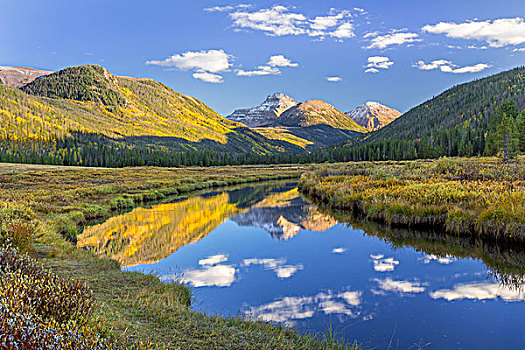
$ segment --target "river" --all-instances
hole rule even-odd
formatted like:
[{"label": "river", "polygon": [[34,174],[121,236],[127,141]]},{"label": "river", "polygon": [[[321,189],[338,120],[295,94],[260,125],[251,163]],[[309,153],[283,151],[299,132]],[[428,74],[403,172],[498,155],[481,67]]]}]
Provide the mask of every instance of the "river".
[{"label": "river", "polygon": [[448,236],[435,232],[420,232],[379,227],[372,224],[355,222],[341,213],[335,213],[320,209],[303,198],[293,182],[275,182],[197,194],[187,198],[179,198],[112,217],[103,223],[87,227],[78,240],[79,246],[120,262],[123,270],[156,274],[165,282],[179,281],[192,287],[193,307],[205,313],[229,316],[245,315],[292,327],[301,333],[308,332],[322,336],[329,330],[337,337],[357,341],[366,347],[377,349],[523,349],[525,345],[525,295],[523,279],[525,272],[525,249],[476,239]]}]

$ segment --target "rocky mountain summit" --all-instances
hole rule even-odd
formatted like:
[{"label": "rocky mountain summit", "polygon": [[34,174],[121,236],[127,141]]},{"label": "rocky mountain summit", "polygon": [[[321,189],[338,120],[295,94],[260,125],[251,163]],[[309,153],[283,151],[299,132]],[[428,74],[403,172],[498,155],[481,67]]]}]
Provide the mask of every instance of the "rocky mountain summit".
[{"label": "rocky mountain summit", "polygon": [[344,113],[352,119],[359,125],[370,131],[376,130],[384,127],[402,115],[399,111],[385,106],[377,102],[366,102],[366,103],[357,107],[354,110]]},{"label": "rocky mountain summit", "polygon": [[0,66],[0,80],[1,84],[11,87],[21,87],[29,83],[42,76],[49,74],[53,72],[24,67]]},{"label": "rocky mountain summit", "polygon": [[235,110],[231,115],[227,116],[227,118],[233,121],[240,122],[249,127],[256,127],[269,126],[273,125],[278,117],[285,111],[298,104],[298,101],[282,93],[271,93],[263,103],[256,107]]}]

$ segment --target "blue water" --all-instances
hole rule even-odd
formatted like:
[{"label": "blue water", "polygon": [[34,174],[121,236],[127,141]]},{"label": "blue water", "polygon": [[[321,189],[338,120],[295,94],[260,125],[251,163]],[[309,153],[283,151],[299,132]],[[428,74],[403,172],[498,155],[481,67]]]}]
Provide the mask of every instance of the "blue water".
[{"label": "blue water", "polygon": [[[348,340],[356,340],[365,346],[376,349],[525,349],[525,294],[519,282],[503,284],[491,276],[499,267],[487,267],[480,259],[454,257],[454,245],[449,241],[451,254],[433,252],[424,243],[405,246],[388,238],[380,239],[374,230],[366,232],[343,223],[337,223],[328,215],[319,213],[316,208],[299,196],[276,203],[263,203],[265,197],[278,193],[293,193],[293,183],[266,187],[242,212],[227,219],[198,241],[181,247],[170,255],[154,263],[131,266],[122,269],[157,274],[164,281],[180,281],[191,286],[194,298],[193,307],[209,314],[234,315],[244,314],[289,326],[299,331],[323,335],[328,328]],[[492,256],[493,260],[504,262],[519,260],[521,255],[497,248]],[[479,258],[482,245],[492,252],[490,244],[484,243],[479,246],[467,240],[465,249]],[[243,196],[230,195],[232,199],[249,195],[257,186],[244,188]],[[511,270],[521,271],[518,263]]]}]

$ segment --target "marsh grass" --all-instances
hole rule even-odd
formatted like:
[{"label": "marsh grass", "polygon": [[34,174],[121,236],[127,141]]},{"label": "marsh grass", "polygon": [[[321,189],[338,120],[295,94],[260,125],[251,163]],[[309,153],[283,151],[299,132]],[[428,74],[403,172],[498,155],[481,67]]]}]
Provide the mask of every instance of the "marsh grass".
[{"label": "marsh grass", "polygon": [[[17,329],[23,329],[37,323],[44,334],[70,339],[74,347],[55,347],[59,349],[117,348],[144,349],[156,348],[185,349],[356,349],[356,344],[345,344],[333,336],[300,335],[288,328],[237,317],[210,316],[194,311],[191,307],[191,290],[182,285],[161,283],[157,277],[133,272],[123,272],[116,261],[100,258],[71,244],[87,222],[104,219],[117,212],[129,210],[135,206],[197,191],[253,182],[297,178],[304,172],[313,170],[313,166],[256,166],[176,169],[162,168],[86,169],[44,167],[15,171],[11,167],[3,173],[0,164],[0,198],[5,208],[22,207],[33,215],[24,219],[19,216],[20,222],[31,222],[31,243],[28,249],[32,257],[50,271],[49,277],[33,280],[43,287],[34,291],[49,291],[55,284],[68,293],[75,288],[83,291],[78,297],[51,299],[39,294],[43,314],[52,315],[50,323],[42,319],[42,314],[21,319]],[[31,277],[26,274],[19,275],[9,272],[11,283],[30,283]],[[64,308],[85,311],[82,317],[80,311],[72,315],[62,314]],[[33,266],[31,261],[21,258],[19,266]],[[0,328],[4,335],[17,331],[12,328]],[[33,344],[26,337],[19,341]],[[18,300],[11,293],[8,300]],[[49,342],[56,338],[42,338]],[[64,322],[55,321],[55,316]]]},{"label": "marsh grass", "polygon": [[342,209],[355,215],[393,226],[420,227],[436,227],[445,229],[449,233],[468,235],[477,235],[500,239],[525,240],[525,158],[521,157],[515,164],[505,164],[494,158],[444,158],[433,161],[369,162],[328,165],[312,174],[305,174],[301,177],[299,185],[303,193],[334,208]]}]

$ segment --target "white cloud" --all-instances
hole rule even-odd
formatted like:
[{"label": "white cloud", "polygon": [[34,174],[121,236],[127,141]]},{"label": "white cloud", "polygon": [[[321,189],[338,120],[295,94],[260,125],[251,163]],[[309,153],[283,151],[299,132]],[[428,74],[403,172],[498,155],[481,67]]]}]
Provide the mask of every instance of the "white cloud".
[{"label": "white cloud", "polygon": [[421,70],[431,70],[438,69],[442,71],[442,72],[458,74],[479,72],[491,67],[489,64],[481,63],[471,66],[458,67],[458,66],[450,61],[441,59],[442,60],[435,60],[429,63],[425,63],[424,61],[419,61],[412,66]]},{"label": "white cloud", "polygon": [[203,11],[210,12],[228,12],[232,11],[236,9],[245,9],[250,8],[253,6],[249,4],[238,4],[240,5],[231,6],[233,5],[223,6],[217,6],[203,9],[205,10]]},{"label": "white cloud", "polygon": [[457,260],[456,258],[447,255],[443,257],[440,257],[433,254],[430,254],[418,259],[418,260],[423,262],[424,264],[428,264],[432,261],[436,261],[440,264],[449,264]]},{"label": "white cloud", "polygon": [[233,21],[234,25],[239,28],[245,28],[263,31],[270,35],[278,36],[287,35],[297,35],[306,34],[306,30],[302,26],[307,19],[303,14],[288,12],[288,8],[278,5],[276,5],[269,9],[264,9],[254,12],[244,12],[240,11],[231,13],[230,17]]},{"label": "white cloud", "polygon": [[282,73],[278,67],[297,67],[299,63],[294,63],[283,55],[275,55],[270,57],[270,58],[266,65],[261,65],[257,67],[257,69],[248,71],[240,69],[235,70],[237,76],[241,76],[250,77],[259,76],[278,75]]},{"label": "white cloud", "polygon": [[394,64],[388,57],[378,56],[371,56],[373,57],[368,57],[367,62],[369,63],[365,66],[368,67],[375,68],[388,69]]},{"label": "white cloud", "polygon": [[261,258],[263,259],[255,258],[249,259],[244,259],[243,264],[244,266],[259,265],[263,265],[266,270],[271,270],[275,272],[278,278],[282,279],[291,277],[298,271],[303,269],[303,266],[301,264],[293,265],[286,265],[286,259],[282,258],[278,259],[270,258]]},{"label": "white cloud", "polygon": [[371,56],[373,57],[368,57],[367,62],[365,66],[366,70],[364,71],[367,73],[375,73],[379,72],[379,69],[388,69],[395,63],[388,58],[389,57],[377,56]]},{"label": "white cloud", "polygon": [[197,79],[210,83],[221,83],[223,82],[223,78],[221,75],[209,73],[207,72],[196,72],[191,75],[196,79]]},{"label": "white cloud", "polygon": [[275,270],[277,277],[283,279],[288,278],[294,275],[298,270],[302,270],[303,266],[300,264],[296,265],[286,265],[278,267]]},{"label": "white cloud", "polygon": [[393,271],[396,265],[399,265],[399,261],[396,260],[392,257],[388,258],[384,258],[384,256],[380,254],[376,255],[371,255],[369,256],[373,259],[374,269],[374,270],[378,272],[382,272]]},{"label": "white cloud", "polygon": [[218,254],[220,255],[216,255],[210,256],[204,259],[199,260],[199,265],[215,265],[224,262],[228,260],[228,258],[227,256],[223,254]]},{"label": "white cloud", "polygon": [[222,50],[210,50],[206,51],[202,51],[194,52],[190,51],[180,54],[176,54],[163,60],[150,60],[145,63],[149,65],[155,65],[165,67],[175,67],[182,70],[190,70],[192,69],[214,73],[226,71],[231,65],[229,61],[231,56]]},{"label": "white cloud", "polygon": [[334,15],[324,16],[320,16],[316,17],[310,21],[310,28],[315,31],[322,31],[338,26],[340,20],[350,15],[349,11],[342,11]]},{"label": "white cloud", "polygon": [[387,278],[383,280],[377,279],[373,279],[378,283],[381,290],[388,291],[397,292],[402,294],[405,293],[421,293],[425,291],[426,287],[418,281],[413,282],[400,280],[392,280],[391,278]]},{"label": "white cloud", "polygon": [[525,47],[523,48],[517,48],[512,51],[514,52],[525,52]]},{"label": "white cloud", "polygon": [[467,21],[462,23],[446,22],[441,22],[434,25],[427,25],[422,28],[423,31],[435,34],[445,34],[447,37],[461,39],[470,39],[484,41],[493,47],[501,47],[509,45],[517,45],[525,43],[525,22],[523,18],[517,17],[515,18],[503,18],[494,20],[478,21]]},{"label": "white cloud", "polygon": [[406,32],[396,32],[390,34],[374,36],[373,35],[377,33],[370,33],[366,35],[373,36],[373,38],[370,45],[365,48],[369,49],[373,49],[375,48],[380,49],[384,49],[390,46],[395,45],[400,45],[408,43],[412,43],[422,41],[419,38],[418,34],[414,33]]},{"label": "white cloud", "polygon": [[326,37],[330,37],[340,40],[350,38],[355,36],[354,27],[350,20],[352,16],[349,10],[341,10],[331,9],[328,15],[324,16],[317,16],[310,19],[302,13],[292,12],[286,7],[281,5],[274,5],[273,7],[256,11],[239,10],[228,14],[237,30],[244,29],[250,29],[264,32],[270,36],[299,35],[306,35],[322,39]]},{"label": "white cloud", "polygon": [[436,299],[442,298],[449,301],[465,299],[482,300],[493,300],[500,298],[506,301],[525,301],[525,291],[508,287],[492,282],[472,282],[468,283],[455,285],[453,289],[445,289],[436,291],[430,293],[431,298]]},{"label": "white cloud", "polygon": [[330,37],[333,37],[338,39],[342,39],[351,38],[355,36],[354,31],[354,27],[352,23],[348,22],[347,23],[341,24],[335,31],[327,33]]},{"label": "white cloud", "polygon": [[346,248],[338,247],[339,248],[334,248],[332,251],[332,253],[339,254],[341,254],[347,251],[347,249]]},{"label": "white cloud", "polygon": [[244,71],[246,70],[239,69],[235,71],[237,76],[244,76],[249,77],[258,76],[277,75],[281,74],[281,72],[278,68],[266,66],[258,66],[256,70],[248,71]]},{"label": "white cloud", "polygon": [[299,63],[294,63],[283,55],[273,55],[275,56],[271,56],[267,64],[268,66],[273,67],[297,67]]},{"label": "white cloud", "polygon": [[206,51],[197,51],[199,52],[188,51],[181,54],[176,54],[163,60],[151,60],[146,62],[147,65],[154,65],[163,67],[174,68],[172,67],[182,70],[194,70],[193,77],[209,83],[223,83],[223,76],[212,73],[217,73],[227,71],[231,65],[230,60],[233,56],[226,53],[222,50],[210,50]]},{"label": "white cloud", "polygon": [[215,265],[213,266],[207,266],[202,269],[189,270],[185,271],[181,277],[177,278],[177,280],[184,283],[188,283],[195,287],[215,286],[220,287],[229,287],[235,280],[236,269],[230,265]]},{"label": "white cloud", "polygon": [[247,312],[256,318],[269,322],[290,323],[294,321],[313,317],[316,312],[321,312],[325,314],[338,314],[352,317],[356,317],[360,314],[355,309],[360,306],[362,292],[358,291],[347,291],[339,293],[333,293],[331,290],[326,292],[321,292],[314,296],[285,297],[257,307],[253,307]]}]

